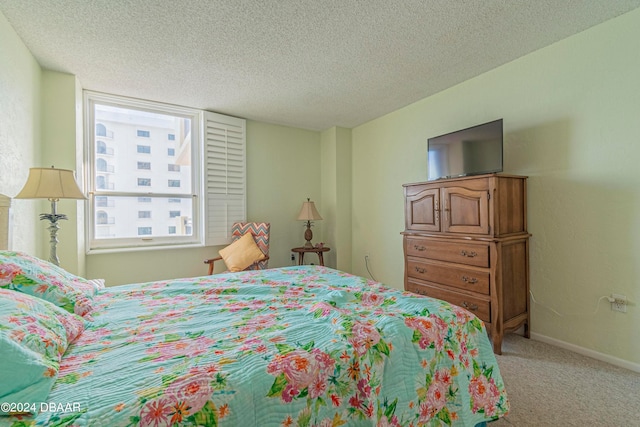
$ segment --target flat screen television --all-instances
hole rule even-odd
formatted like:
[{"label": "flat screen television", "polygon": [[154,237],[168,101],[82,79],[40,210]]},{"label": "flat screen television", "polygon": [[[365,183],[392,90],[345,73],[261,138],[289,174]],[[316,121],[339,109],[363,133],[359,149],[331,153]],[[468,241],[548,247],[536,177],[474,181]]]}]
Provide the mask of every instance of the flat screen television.
[{"label": "flat screen television", "polygon": [[428,139],[428,181],[463,176],[500,172],[503,170],[503,119],[494,121]]}]

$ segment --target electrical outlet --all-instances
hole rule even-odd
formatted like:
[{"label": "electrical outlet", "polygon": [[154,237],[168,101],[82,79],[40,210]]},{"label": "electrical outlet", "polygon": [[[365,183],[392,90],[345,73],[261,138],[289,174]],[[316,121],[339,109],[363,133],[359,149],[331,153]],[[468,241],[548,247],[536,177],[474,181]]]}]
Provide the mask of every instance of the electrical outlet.
[{"label": "electrical outlet", "polygon": [[627,300],[626,296],[617,294],[612,294],[611,297],[613,301],[611,301],[611,307],[613,311],[616,311],[626,313],[627,311]]}]

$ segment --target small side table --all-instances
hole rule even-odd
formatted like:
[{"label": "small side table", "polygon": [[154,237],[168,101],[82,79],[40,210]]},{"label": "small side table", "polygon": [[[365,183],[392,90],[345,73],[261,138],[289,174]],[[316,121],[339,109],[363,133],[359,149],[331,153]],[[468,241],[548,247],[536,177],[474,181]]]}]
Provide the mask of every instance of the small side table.
[{"label": "small side table", "polygon": [[320,266],[324,266],[323,253],[328,252],[331,248],[324,246],[326,247],[299,247],[290,249],[293,252],[298,253],[298,265],[303,265],[305,253],[316,253],[318,256]]}]

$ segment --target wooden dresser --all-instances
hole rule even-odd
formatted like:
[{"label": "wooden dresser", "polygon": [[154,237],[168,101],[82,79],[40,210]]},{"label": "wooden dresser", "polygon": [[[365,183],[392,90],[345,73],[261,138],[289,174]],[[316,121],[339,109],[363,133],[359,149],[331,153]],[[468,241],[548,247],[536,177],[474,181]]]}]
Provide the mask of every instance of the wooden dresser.
[{"label": "wooden dresser", "polygon": [[444,300],[467,309],[484,321],[496,354],[500,354],[503,334],[524,326],[524,335],[529,338],[530,315],[529,310],[529,273],[528,250],[529,235],[526,220],[526,177],[500,174],[487,174],[404,185],[405,199],[405,230],[403,236],[405,267],[404,290]]}]

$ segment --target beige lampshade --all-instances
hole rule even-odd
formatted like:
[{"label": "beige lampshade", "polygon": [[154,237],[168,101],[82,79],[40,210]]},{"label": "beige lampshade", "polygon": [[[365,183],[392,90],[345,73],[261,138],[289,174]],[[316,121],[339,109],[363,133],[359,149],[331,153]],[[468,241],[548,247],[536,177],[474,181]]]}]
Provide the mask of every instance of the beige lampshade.
[{"label": "beige lampshade", "polygon": [[74,171],[63,169],[52,168],[30,168],[28,178],[24,186],[15,198],[24,199],[35,199],[39,198],[55,200],[60,199],[86,199],[85,195],[81,191],[75,179]]},{"label": "beige lampshade", "polygon": [[321,216],[317,210],[313,202],[308,199],[305,203],[304,201],[301,209],[299,214],[297,220],[312,221],[318,220],[322,220]]}]

